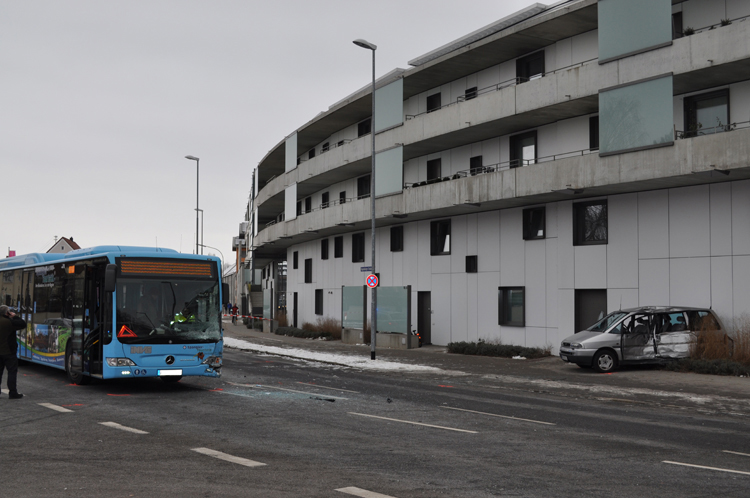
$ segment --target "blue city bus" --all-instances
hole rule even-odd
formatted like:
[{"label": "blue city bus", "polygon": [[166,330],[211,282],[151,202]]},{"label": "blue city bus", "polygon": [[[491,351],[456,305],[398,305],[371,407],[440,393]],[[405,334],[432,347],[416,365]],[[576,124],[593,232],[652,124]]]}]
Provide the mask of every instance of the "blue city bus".
[{"label": "blue city bus", "polygon": [[27,322],[27,328],[17,332],[19,359],[65,370],[73,383],[86,384],[93,379],[115,379],[139,377],[158,377],[167,382],[177,382],[184,376],[221,376],[223,339],[220,309],[228,297],[228,285],[221,283],[221,262],[217,257],[182,254],[170,249],[120,246],[99,246],[60,254],[29,254],[0,260],[0,301],[12,308]]}]

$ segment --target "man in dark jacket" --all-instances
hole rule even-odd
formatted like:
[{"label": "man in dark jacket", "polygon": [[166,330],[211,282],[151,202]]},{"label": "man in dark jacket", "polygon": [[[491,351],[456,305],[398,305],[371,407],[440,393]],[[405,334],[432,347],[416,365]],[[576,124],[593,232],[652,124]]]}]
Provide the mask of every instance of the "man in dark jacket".
[{"label": "man in dark jacket", "polygon": [[8,306],[0,306],[0,385],[2,380],[3,369],[8,369],[8,375],[7,384],[10,399],[21,399],[23,395],[17,391],[17,373],[18,367],[16,331],[26,328],[26,322],[11,311]]}]

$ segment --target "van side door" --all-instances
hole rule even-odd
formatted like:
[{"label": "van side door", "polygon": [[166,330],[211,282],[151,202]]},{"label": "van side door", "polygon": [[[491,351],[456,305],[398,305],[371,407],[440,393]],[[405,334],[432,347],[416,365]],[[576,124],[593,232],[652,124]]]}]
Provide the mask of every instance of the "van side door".
[{"label": "van side door", "polygon": [[689,351],[691,340],[691,335],[687,323],[685,314],[682,312],[674,312],[672,313],[662,313],[654,315],[656,324],[655,335],[655,342],[657,350],[657,356],[664,358],[684,358],[689,357]]},{"label": "van side door", "polygon": [[654,358],[656,354],[654,346],[654,331],[652,325],[651,314],[642,313],[629,316],[623,321],[622,328],[621,353],[624,361],[640,361]]}]

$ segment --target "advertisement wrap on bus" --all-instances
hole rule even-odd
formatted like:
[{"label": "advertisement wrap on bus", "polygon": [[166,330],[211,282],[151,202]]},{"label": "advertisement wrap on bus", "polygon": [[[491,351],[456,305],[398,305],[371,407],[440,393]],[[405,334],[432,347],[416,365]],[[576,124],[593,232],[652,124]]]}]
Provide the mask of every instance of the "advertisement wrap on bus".
[{"label": "advertisement wrap on bus", "polygon": [[85,384],[93,378],[106,379],[137,377],[158,377],[167,382],[177,381],[184,376],[221,376],[223,337],[220,309],[228,298],[227,285],[221,282],[221,261],[214,256],[186,255],[169,249],[119,246],[100,246],[61,254],[30,254],[0,260],[0,300],[13,308],[27,323],[27,328],[17,332],[18,356],[22,360],[64,369],[74,383]]}]

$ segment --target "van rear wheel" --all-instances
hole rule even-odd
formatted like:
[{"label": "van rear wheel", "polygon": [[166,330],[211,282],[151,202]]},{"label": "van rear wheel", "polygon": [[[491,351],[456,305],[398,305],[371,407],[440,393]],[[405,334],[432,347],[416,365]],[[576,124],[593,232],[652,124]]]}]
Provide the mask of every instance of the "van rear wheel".
[{"label": "van rear wheel", "polygon": [[614,371],[617,367],[618,362],[616,354],[610,350],[603,350],[596,353],[594,357],[592,367],[597,371],[603,373],[608,373]]}]

